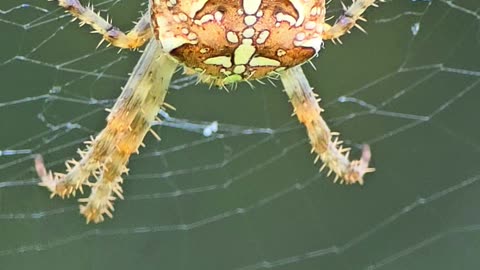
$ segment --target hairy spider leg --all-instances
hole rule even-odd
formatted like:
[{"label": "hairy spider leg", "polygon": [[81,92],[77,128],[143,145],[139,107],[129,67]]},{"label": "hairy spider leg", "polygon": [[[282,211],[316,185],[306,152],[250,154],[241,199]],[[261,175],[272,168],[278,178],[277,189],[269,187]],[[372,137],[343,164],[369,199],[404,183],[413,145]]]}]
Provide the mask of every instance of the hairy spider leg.
[{"label": "hairy spider leg", "polygon": [[[323,40],[332,40],[333,42],[337,41],[337,42],[341,43],[340,37],[344,35],[349,32],[351,28],[356,27],[362,31],[362,32],[366,32],[361,26],[357,24],[357,20],[367,21],[361,16],[369,6],[378,6],[374,3],[378,0],[353,0],[352,4],[348,9],[343,4],[344,13],[338,18],[333,26],[332,26],[324,22],[324,31],[322,37]],[[385,0],[380,0],[378,1],[382,2]]]},{"label": "hairy spider leg", "polygon": [[350,149],[342,147],[342,141],[339,141],[338,133],[331,132],[321,115],[322,110],[318,103],[320,100],[314,92],[303,72],[301,66],[297,66],[282,72],[280,77],[286,92],[294,109],[294,115],[297,115],[299,121],[306,127],[309,139],[312,146],[312,151],[317,154],[315,162],[321,159],[323,163],[321,170],[328,166],[329,170],[328,175],[335,171],[335,183],[340,177],[340,183],[352,184],[356,183],[363,184],[363,174],[373,172],[374,168],[369,168],[369,162],[371,157],[370,148],[366,145],[364,146],[361,158],[358,160],[349,161],[349,155]]},{"label": "hairy spider leg", "polygon": [[[68,196],[73,193],[84,184],[92,186],[91,196],[78,200],[87,204],[80,206],[81,213],[86,217],[87,223],[92,221],[96,223],[103,221],[103,213],[112,216],[113,206],[112,202],[116,196],[123,198],[121,186],[122,180],[121,174],[128,172],[127,165],[130,155],[138,151],[146,134],[150,129],[152,122],[164,104],[164,99],[172,76],[177,66],[161,49],[158,41],[150,41],[116,103],[108,116],[106,128],[99,133],[96,138],[87,143],[87,149],[79,152],[82,158],[79,162],[71,161],[67,165],[67,174],[39,173],[42,181],[40,185],[47,187],[53,195]],[[96,177],[96,182],[92,183],[87,182],[90,176]]]},{"label": "hairy spider leg", "polygon": [[[103,221],[103,213],[112,218],[111,210],[113,210],[112,202],[114,194],[123,199],[121,185],[122,181],[121,174],[128,172],[127,165],[131,154],[138,151],[146,134],[150,130],[151,125],[161,108],[172,76],[177,65],[164,53],[161,50],[158,42],[152,41],[151,43],[156,45],[156,55],[150,58],[154,62],[151,68],[145,73],[149,74],[143,80],[135,91],[144,91],[148,93],[144,102],[141,106],[127,130],[111,140],[115,147],[109,155],[109,159],[103,164],[99,178],[93,186],[91,195],[83,201],[88,203],[80,208],[80,212],[86,217],[87,223],[91,221],[97,223]],[[121,118],[115,121],[123,122]],[[162,69],[161,73],[158,69]]]},{"label": "hairy spider leg", "polygon": [[[53,192],[52,195],[68,196],[85,183],[91,174],[100,168],[107,160],[115,147],[112,143],[112,138],[115,138],[129,129],[131,123],[140,110],[143,103],[144,103],[148,93],[144,88],[138,88],[150,67],[150,59],[145,59],[146,56],[153,57],[154,55],[152,50],[147,50],[140,59],[131,76],[114,106],[110,111],[110,115],[107,118],[107,125],[105,129],[98,134],[96,138],[86,142],[87,150],[85,151],[80,150],[79,153],[82,158],[80,162],[72,160],[66,162],[67,170],[67,176],[60,173],[55,174],[56,181],[50,182],[48,178],[42,178],[42,185],[46,186]],[[96,172],[94,176],[99,175]]]},{"label": "hairy spider leg", "polygon": [[112,25],[109,19],[105,19],[95,12],[91,6],[84,7],[78,0],[55,0],[58,1],[58,5],[64,8],[74,16],[73,20],[80,19],[80,26],[87,24],[91,26],[94,30],[93,33],[101,34],[103,37],[99,44],[106,40],[110,45],[124,49],[136,49],[142,46],[146,41],[150,39],[153,35],[150,24],[150,16],[149,12],[145,13],[131,30],[126,34],[116,27]]}]

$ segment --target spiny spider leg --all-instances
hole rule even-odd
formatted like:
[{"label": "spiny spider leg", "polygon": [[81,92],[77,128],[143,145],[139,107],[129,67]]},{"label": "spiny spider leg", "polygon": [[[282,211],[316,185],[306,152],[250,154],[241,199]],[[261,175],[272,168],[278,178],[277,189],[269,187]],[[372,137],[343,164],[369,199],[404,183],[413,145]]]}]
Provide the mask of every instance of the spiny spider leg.
[{"label": "spiny spider leg", "polygon": [[328,166],[329,170],[328,176],[334,171],[336,175],[335,182],[340,178],[340,183],[352,184],[356,183],[363,184],[363,174],[375,171],[368,167],[371,155],[369,146],[365,145],[360,160],[349,161],[349,148],[343,148],[341,144],[343,142],[338,140],[338,133],[332,133],[320,114],[323,111],[318,104],[319,100],[311,87],[300,66],[296,66],[281,73],[281,80],[294,108],[294,114],[296,114],[300,122],[305,125],[312,147],[312,151],[317,154],[315,162],[321,159],[323,163],[321,170]]},{"label": "spiny spider leg", "polygon": [[92,7],[89,6],[85,7],[77,0],[54,0],[58,1],[58,5],[64,8],[74,16],[73,20],[80,19],[80,26],[88,24],[95,30],[92,32],[101,34],[104,38],[100,41],[99,45],[105,40],[109,42],[113,46],[125,49],[136,49],[140,47],[148,40],[152,37],[152,32],[150,24],[150,15],[148,12],[143,15],[132,30],[126,34],[110,23],[108,19],[105,19],[98,14],[100,13],[95,13]]},{"label": "spiny spider leg", "polygon": [[[122,190],[120,185],[123,181],[121,174],[128,172],[127,165],[130,155],[138,151],[144,137],[150,129],[152,122],[164,104],[164,100],[169,84],[177,65],[162,51],[159,44],[156,40],[151,40],[147,46],[124,89],[108,116],[106,128],[100,132],[95,139],[87,143],[87,149],[79,152],[82,160],[67,162],[67,174],[47,173],[41,161],[37,160],[37,171],[42,181],[40,185],[45,186],[52,192],[52,196],[57,195],[64,197],[74,193],[78,188],[82,191],[81,187],[86,183],[93,187],[90,197],[78,200],[87,204],[80,207],[81,213],[86,217],[87,223],[91,221],[97,223],[103,221],[103,214],[112,215],[113,206],[112,202],[116,195],[122,199]],[[90,176],[96,177],[96,182],[92,183],[87,182]]]},{"label": "spiny spider leg", "polygon": [[[345,34],[348,33],[351,28],[355,26],[363,32],[366,32],[362,27],[357,24],[357,20],[367,21],[361,16],[369,6],[378,6],[374,3],[378,0],[352,0],[353,2],[351,6],[347,9],[342,3],[344,9],[344,13],[338,18],[333,26],[332,26],[324,22],[324,31],[322,37],[323,40],[329,40],[341,42],[339,38]],[[378,1],[382,2],[385,0],[380,0]]]}]

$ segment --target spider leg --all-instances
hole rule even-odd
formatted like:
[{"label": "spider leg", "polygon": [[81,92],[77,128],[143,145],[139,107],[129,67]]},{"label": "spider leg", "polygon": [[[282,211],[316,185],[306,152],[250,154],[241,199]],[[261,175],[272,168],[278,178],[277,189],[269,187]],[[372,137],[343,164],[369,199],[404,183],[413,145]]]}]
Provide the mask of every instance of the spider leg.
[{"label": "spider leg", "polygon": [[306,127],[309,139],[312,146],[312,151],[317,154],[316,162],[320,158],[323,163],[322,169],[326,167],[330,169],[328,176],[334,171],[336,175],[335,182],[340,178],[340,183],[352,184],[356,183],[363,184],[363,174],[374,171],[374,169],[368,167],[371,156],[369,147],[365,145],[360,160],[349,161],[349,148],[344,148],[338,140],[338,133],[332,133],[320,114],[323,110],[318,103],[317,97],[304,74],[301,66],[296,66],[281,73],[281,80],[294,108],[294,114],[296,114],[300,122]]},{"label": "spider leg", "polygon": [[[47,173],[42,164],[36,161],[36,167],[41,180],[40,185],[47,187],[53,195],[67,196],[73,194],[85,184],[89,184],[92,188],[91,196],[78,200],[85,204],[80,207],[81,213],[86,217],[87,223],[91,221],[97,223],[103,221],[103,214],[112,215],[113,207],[112,201],[117,197],[123,198],[121,184],[123,180],[121,174],[129,172],[126,166],[132,153],[138,152],[138,148],[142,145],[142,140],[150,129],[151,124],[162,107],[169,84],[177,65],[162,51],[158,42],[150,41],[132,74],[107,119],[107,126],[91,141],[87,143],[87,149],[79,152],[82,160],[70,162],[71,166],[67,163],[67,174],[57,174]],[[91,175],[97,180],[93,183],[87,182]]]},{"label": "spider leg", "polygon": [[[357,24],[357,20],[367,21],[361,16],[369,6],[378,6],[374,3],[378,0],[352,0],[353,2],[351,6],[347,8],[342,4],[344,8],[344,13],[338,18],[333,26],[332,26],[324,22],[324,29],[322,37],[323,40],[329,40],[341,42],[339,38],[350,31],[351,28],[356,27],[363,32],[366,32],[361,26]],[[380,0],[378,1],[382,2],[385,0]]]},{"label": "spider leg", "polygon": [[64,8],[74,16],[74,20],[79,19],[81,26],[88,24],[95,30],[92,32],[101,34],[103,37],[99,45],[105,40],[109,42],[113,46],[126,49],[136,49],[140,47],[148,40],[152,37],[152,32],[150,24],[150,15],[148,12],[141,17],[132,30],[126,34],[110,23],[108,19],[105,19],[98,14],[100,13],[95,13],[92,7],[89,6],[85,7],[77,0],[55,0],[58,1],[58,5]]}]

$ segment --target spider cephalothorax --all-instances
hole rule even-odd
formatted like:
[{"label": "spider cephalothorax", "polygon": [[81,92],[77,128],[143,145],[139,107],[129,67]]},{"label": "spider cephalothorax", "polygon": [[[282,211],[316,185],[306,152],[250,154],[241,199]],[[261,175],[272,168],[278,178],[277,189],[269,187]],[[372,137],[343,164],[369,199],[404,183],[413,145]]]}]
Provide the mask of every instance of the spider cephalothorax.
[{"label": "spider cephalothorax", "polygon": [[127,172],[127,164],[131,154],[136,153],[148,131],[158,138],[157,134],[149,128],[160,110],[170,108],[164,101],[170,81],[178,64],[182,64],[189,73],[198,73],[201,81],[221,86],[241,81],[247,81],[272,76],[280,78],[299,121],[304,124],[316,159],[323,162],[322,168],[329,168],[329,173],[335,173],[335,181],[348,184],[363,183],[363,175],[374,170],[369,167],[370,155],[369,146],[364,146],[360,160],[349,160],[349,149],[342,146],[338,133],[332,132],[320,114],[323,110],[319,106],[317,97],[304,74],[300,65],[318,53],[324,40],[337,40],[354,26],[360,27],[355,23],[368,6],[374,5],[375,0],[356,0],[332,26],[325,23],[325,0],[150,0],[150,11],[145,14],[128,34],[124,33],[96,13],[89,7],[82,6],[78,0],[57,0],[59,4],[84,24],[88,24],[110,44],[119,48],[136,49],[149,41],[122,92],[107,118],[107,126],[94,138],[86,143],[86,149],[77,151],[81,157],[80,161],[71,160],[67,162],[67,174],[47,172],[40,155],[36,160],[36,170],[42,181],[40,185],[47,187],[55,195],[63,197],[73,195],[85,185],[91,187],[90,197],[81,199],[80,211],[86,218],[87,222],[102,222],[105,214],[112,217],[113,201],[116,196],[122,198],[122,174]]},{"label": "spider cephalothorax", "polygon": [[302,64],[316,54],[322,46],[322,38],[325,10],[323,1],[286,0],[256,0],[242,1],[220,0],[215,1],[201,0],[151,0],[152,24],[155,36],[160,42],[164,50],[188,68],[200,73],[202,80],[219,85],[245,80],[259,79],[268,76],[274,75],[288,68]]}]

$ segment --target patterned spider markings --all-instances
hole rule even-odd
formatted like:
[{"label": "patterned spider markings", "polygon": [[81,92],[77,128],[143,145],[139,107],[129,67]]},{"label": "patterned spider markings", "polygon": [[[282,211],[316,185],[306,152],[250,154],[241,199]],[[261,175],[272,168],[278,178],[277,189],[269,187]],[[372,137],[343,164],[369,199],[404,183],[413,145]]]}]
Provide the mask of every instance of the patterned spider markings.
[{"label": "patterned spider markings", "polygon": [[233,1],[229,0],[197,0],[193,1],[177,0],[151,0],[151,6],[152,24],[155,37],[161,42],[163,49],[179,62],[183,63],[187,68],[202,74],[201,78],[204,82],[223,85],[240,81],[256,79],[274,75],[286,69],[303,63],[318,53],[323,43],[322,38],[324,17],[325,13],[324,1],[286,0],[282,1],[266,0]]}]

